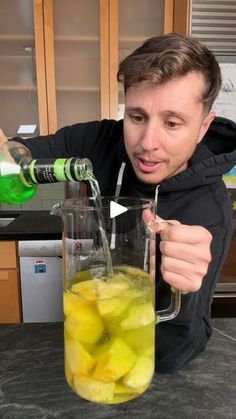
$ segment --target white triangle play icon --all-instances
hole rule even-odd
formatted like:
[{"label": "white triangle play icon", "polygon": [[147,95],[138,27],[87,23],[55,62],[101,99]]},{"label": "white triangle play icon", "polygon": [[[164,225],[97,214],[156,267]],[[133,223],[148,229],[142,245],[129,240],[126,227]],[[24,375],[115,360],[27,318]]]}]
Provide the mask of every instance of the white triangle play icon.
[{"label": "white triangle play icon", "polygon": [[112,218],[116,217],[121,214],[127,211],[127,208],[113,201],[110,201],[110,218]]}]

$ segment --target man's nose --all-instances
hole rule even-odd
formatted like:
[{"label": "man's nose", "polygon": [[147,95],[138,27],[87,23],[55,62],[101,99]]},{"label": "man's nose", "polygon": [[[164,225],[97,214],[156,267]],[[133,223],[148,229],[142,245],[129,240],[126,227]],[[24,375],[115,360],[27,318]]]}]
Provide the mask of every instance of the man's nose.
[{"label": "man's nose", "polygon": [[148,151],[150,150],[154,150],[159,148],[159,141],[160,133],[158,129],[158,127],[151,125],[150,126],[146,126],[146,128],[144,132],[143,133],[141,140],[141,145],[143,149]]}]

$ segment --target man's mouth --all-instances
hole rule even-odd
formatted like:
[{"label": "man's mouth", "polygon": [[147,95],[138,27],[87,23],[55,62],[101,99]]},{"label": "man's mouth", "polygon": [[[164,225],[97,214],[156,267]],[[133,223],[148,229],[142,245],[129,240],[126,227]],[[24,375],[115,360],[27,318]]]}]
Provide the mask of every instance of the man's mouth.
[{"label": "man's mouth", "polygon": [[152,173],[161,165],[162,161],[160,160],[154,160],[146,159],[139,157],[137,157],[137,164],[140,171],[148,173]]},{"label": "man's mouth", "polygon": [[157,162],[144,160],[142,159],[140,159],[142,163],[148,166],[153,166],[157,164]]}]

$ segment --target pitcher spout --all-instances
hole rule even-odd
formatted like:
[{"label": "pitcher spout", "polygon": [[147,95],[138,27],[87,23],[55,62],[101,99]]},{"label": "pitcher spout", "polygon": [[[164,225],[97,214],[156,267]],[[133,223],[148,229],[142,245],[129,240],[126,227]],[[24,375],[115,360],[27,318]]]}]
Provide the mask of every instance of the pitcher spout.
[{"label": "pitcher spout", "polygon": [[63,217],[62,204],[63,206],[62,202],[60,202],[55,204],[54,204],[50,211],[50,215],[54,215]]}]

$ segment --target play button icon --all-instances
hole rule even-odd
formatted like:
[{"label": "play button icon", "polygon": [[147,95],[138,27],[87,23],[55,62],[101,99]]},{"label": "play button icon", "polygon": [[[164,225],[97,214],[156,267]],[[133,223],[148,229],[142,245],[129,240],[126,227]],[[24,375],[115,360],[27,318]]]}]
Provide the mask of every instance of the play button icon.
[{"label": "play button icon", "polygon": [[121,214],[127,211],[127,208],[113,201],[110,201],[110,218],[112,218],[116,217]]}]

